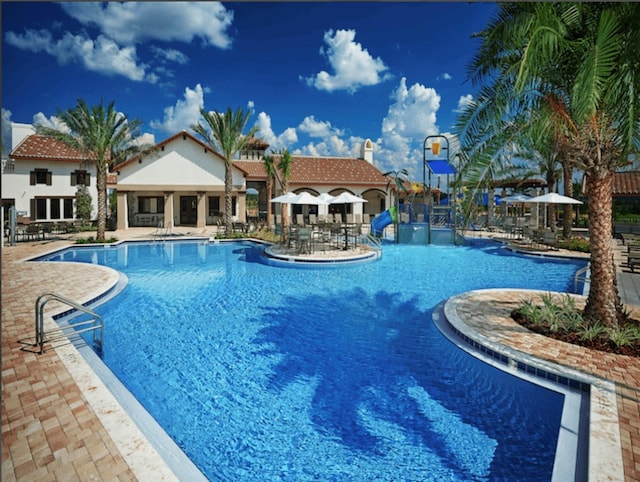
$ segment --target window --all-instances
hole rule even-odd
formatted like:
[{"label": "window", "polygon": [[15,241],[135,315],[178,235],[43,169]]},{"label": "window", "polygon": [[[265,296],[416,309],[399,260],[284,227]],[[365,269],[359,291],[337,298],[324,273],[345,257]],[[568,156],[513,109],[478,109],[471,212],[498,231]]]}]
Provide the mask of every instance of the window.
[{"label": "window", "polygon": [[220,208],[220,197],[209,197],[208,200],[208,215],[211,216],[219,216],[221,215]]},{"label": "window", "polygon": [[151,197],[147,196],[138,198],[138,212],[142,214],[159,213],[164,213],[164,198],[161,196],[156,197],[156,196]]},{"label": "window", "polygon": [[52,174],[49,170],[45,169],[36,169],[30,172],[30,185],[43,184],[52,185]]},{"label": "window", "polygon": [[72,198],[66,198],[64,199],[63,200],[63,215],[64,219],[72,219],[74,218],[73,209],[74,199]]},{"label": "window", "polygon": [[45,198],[38,198],[35,200],[36,206],[36,218],[37,220],[42,219],[47,219],[47,199]]},{"label": "window", "polygon": [[60,219],[61,214],[60,207],[60,203],[61,199],[57,198],[53,198],[51,199],[50,200],[50,219]]},{"label": "window", "polygon": [[90,186],[90,174],[85,170],[77,170],[71,173],[71,186],[80,185]]}]

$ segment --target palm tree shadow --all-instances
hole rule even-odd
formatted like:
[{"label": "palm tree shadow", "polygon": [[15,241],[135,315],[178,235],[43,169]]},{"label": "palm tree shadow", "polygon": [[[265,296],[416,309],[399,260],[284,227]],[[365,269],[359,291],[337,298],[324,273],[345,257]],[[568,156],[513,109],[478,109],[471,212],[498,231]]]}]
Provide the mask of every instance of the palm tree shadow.
[{"label": "palm tree shadow", "polygon": [[[386,292],[379,292],[372,296],[357,288],[338,297],[290,297],[286,306],[266,308],[264,327],[256,340],[266,351],[278,354],[283,358],[276,367],[270,382],[270,389],[280,390],[299,379],[314,379],[317,383],[312,403],[311,419],[320,433],[339,439],[344,444],[354,449],[377,453],[382,449],[382,436],[371,426],[380,421],[397,426],[410,437],[431,447],[443,446],[431,440],[440,436],[431,428],[431,422],[421,414],[415,400],[408,396],[405,387],[410,380],[423,377],[417,373],[419,361],[415,357],[424,342],[426,327],[430,322],[430,313],[419,310],[415,299],[400,302],[397,297]],[[344,323],[345,313],[349,314],[350,320]]]}]

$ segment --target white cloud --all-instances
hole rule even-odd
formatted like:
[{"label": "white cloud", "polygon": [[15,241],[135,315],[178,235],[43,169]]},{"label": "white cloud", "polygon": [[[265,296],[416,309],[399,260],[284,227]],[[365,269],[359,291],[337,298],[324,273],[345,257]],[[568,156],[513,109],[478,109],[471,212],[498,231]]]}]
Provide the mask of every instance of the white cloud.
[{"label": "white cloud", "polygon": [[171,135],[183,130],[187,130],[199,121],[200,117],[200,111],[204,106],[204,96],[203,89],[200,84],[197,84],[194,89],[185,88],[184,98],[178,100],[174,106],[169,106],[164,109],[164,117],[162,121],[154,120],[150,122],[151,128],[159,130]]},{"label": "white cloud", "polygon": [[33,116],[33,125],[39,125],[48,128],[55,129],[62,132],[69,133],[71,132],[67,125],[58,118],[57,116],[53,115],[50,117],[46,117],[45,113],[39,112]]},{"label": "white cloud", "polygon": [[440,97],[435,90],[416,83],[407,89],[406,78],[402,78],[398,87],[392,94],[392,103],[389,108],[387,115],[383,121],[382,130],[384,138],[396,135],[411,141],[424,138],[428,135],[437,134],[436,115],[440,105]]},{"label": "white cloud", "polygon": [[140,81],[144,80],[154,83],[154,77],[146,77],[145,70],[147,66],[137,64],[137,56],[135,47],[128,47],[120,48],[110,39],[100,34],[95,41],[83,34],[79,35],[73,35],[67,32],[56,41],[48,30],[27,30],[23,36],[12,32],[7,32],[6,37],[7,43],[20,49],[35,52],[44,52],[55,57],[59,64],[79,63],[85,66],[88,70],[108,75],[121,75],[134,81]]},{"label": "white cloud", "polygon": [[259,114],[255,125],[260,129],[256,135],[256,136],[262,139],[269,144],[271,150],[279,150],[283,148],[290,148],[292,144],[299,142],[295,128],[290,127],[286,129],[279,135],[275,134],[272,128],[270,116],[263,111]]},{"label": "white cloud", "polygon": [[321,49],[321,54],[326,56],[334,72],[333,75],[325,71],[321,71],[313,77],[304,79],[308,85],[313,86],[320,90],[332,91],[339,90],[345,90],[351,93],[356,92],[360,87],[375,85],[389,78],[386,72],[388,68],[380,58],[373,58],[365,48],[359,43],[355,42],[356,30],[336,30],[338,31],[328,30],[324,36],[324,41],[327,45],[327,50]]},{"label": "white cloud", "polygon": [[448,73],[444,73],[441,75],[437,76],[436,80],[451,80],[452,78],[452,76]]},{"label": "white cloud", "polygon": [[136,145],[137,146],[143,146],[147,145],[151,146],[156,144],[154,135],[150,133],[145,133],[140,136],[132,140],[132,144]]},{"label": "white cloud", "polygon": [[392,92],[390,105],[387,114],[382,123],[382,136],[378,143],[374,157],[374,161],[383,171],[392,170],[407,169],[412,178],[421,178],[422,144],[426,136],[438,134],[439,130],[436,124],[436,115],[440,105],[440,97],[435,90],[416,83],[407,89],[406,78],[402,78],[397,88]]},{"label": "white cloud", "polygon": [[332,135],[342,136],[345,132],[343,131],[332,127],[331,123],[326,121],[317,121],[313,115],[306,117],[298,127],[299,130],[307,134],[311,137],[322,138],[326,138]]},{"label": "white cloud", "polygon": [[179,41],[188,43],[197,38],[202,39],[205,44],[227,49],[232,45],[227,30],[233,22],[233,12],[227,10],[221,2],[70,2],[61,4],[67,13],[84,25],[95,25],[105,34],[120,43],[131,44],[146,40]]},{"label": "white cloud", "polygon": [[462,96],[458,99],[458,104],[457,109],[454,109],[454,112],[462,112],[463,108],[472,103],[474,99],[473,100],[473,95],[469,94]]},{"label": "white cloud", "polygon": [[167,49],[163,49],[156,46],[152,45],[151,50],[156,57],[170,62],[174,62],[182,65],[187,64],[189,60],[188,56],[181,52],[175,49],[171,48]]}]

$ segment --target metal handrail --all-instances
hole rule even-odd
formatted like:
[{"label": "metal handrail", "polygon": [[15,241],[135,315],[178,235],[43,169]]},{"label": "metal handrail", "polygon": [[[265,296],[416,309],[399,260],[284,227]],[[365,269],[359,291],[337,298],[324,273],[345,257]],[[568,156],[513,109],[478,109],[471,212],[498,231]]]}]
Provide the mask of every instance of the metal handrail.
[{"label": "metal handrail", "polygon": [[588,263],[586,266],[577,271],[574,277],[574,292],[578,292],[578,285],[581,280],[585,284],[590,281],[590,266]]},{"label": "metal handrail", "polygon": [[[44,344],[66,338],[86,332],[93,331],[93,342],[98,348],[102,348],[103,340],[103,318],[99,315],[89,308],[61,295],[53,293],[44,293],[39,296],[35,303],[35,343],[30,343],[26,339],[20,340],[20,343],[34,347],[39,347],[39,354],[44,353]],[[90,315],[92,319],[85,321],[47,331],[44,328],[44,309],[46,304],[52,300],[59,301],[77,310]],[[77,328],[85,326],[80,329]]]}]

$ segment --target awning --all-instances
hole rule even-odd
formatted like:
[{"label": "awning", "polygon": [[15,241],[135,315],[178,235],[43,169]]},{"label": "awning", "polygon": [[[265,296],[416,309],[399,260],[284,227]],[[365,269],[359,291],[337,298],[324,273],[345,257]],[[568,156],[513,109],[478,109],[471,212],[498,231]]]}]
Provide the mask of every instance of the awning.
[{"label": "awning", "polygon": [[456,170],[445,160],[441,160],[435,159],[437,160],[430,160],[426,161],[428,167],[431,172],[436,175],[456,174]]}]

